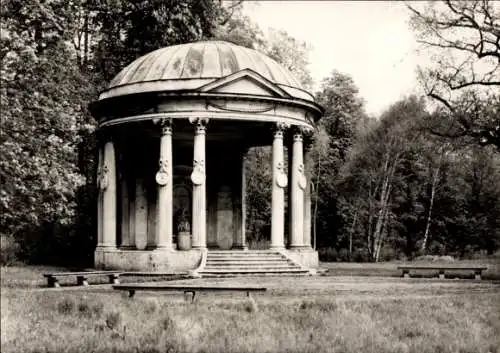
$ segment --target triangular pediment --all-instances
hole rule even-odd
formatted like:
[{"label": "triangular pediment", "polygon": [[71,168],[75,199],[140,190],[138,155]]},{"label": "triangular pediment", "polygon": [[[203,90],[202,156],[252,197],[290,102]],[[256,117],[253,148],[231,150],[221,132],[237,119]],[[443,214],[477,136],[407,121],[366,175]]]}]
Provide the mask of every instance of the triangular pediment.
[{"label": "triangular pediment", "polygon": [[213,93],[226,93],[237,94],[256,95],[284,98],[288,98],[291,96],[276,84],[270,81],[261,75],[249,69],[245,69],[219,79],[199,88],[200,92]]}]

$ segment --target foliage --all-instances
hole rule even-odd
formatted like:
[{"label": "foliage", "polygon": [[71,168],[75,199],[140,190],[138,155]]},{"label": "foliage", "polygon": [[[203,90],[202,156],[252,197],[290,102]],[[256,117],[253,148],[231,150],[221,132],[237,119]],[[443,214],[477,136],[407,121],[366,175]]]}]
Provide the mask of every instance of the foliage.
[{"label": "foliage", "polygon": [[350,253],[362,248],[366,249],[374,261],[402,257],[411,258],[423,252],[439,255],[451,254],[465,258],[469,253],[484,250],[491,254],[499,248],[498,208],[500,204],[499,190],[500,174],[498,160],[490,149],[481,150],[472,146],[448,143],[427,134],[427,121],[434,118],[427,113],[422,101],[413,96],[395,104],[384,113],[378,123],[365,133],[359,135],[350,154],[337,179],[339,223],[340,233],[344,235],[336,245],[337,249],[348,248]]},{"label": "foliage", "polygon": [[312,146],[309,158],[313,161],[312,168],[309,172],[314,186],[314,201],[315,205],[314,220],[317,242],[319,246],[332,246],[336,241],[339,229],[338,224],[342,219],[337,218],[338,210],[338,192],[335,184],[341,165],[345,162],[354,138],[356,125],[365,118],[362,101],[358,95],[358,90],[350,76],[334,71],[328,77],[323,79],[320,90],[316,95],[317,102],[324,107],[325,113],[319,123],[318,130]]},{"label": "foliage", "polygon": [[107,81],[111,80],[121,69],[140,56],[162,47],[194,41],[212,37],[216,27],[226,14],[226,10],[219,2],[207,0],[200,1],[196,0],[178,0],[166,2],[161,0],[143,1],[112,0],[108,1],[101,0],[96,3],[95,9],[99,30],[99,34],[95,49],[95,69]]},{"label": "foliage", "polygon": [[275,60],[290,71],[298,80],[306,90],[311,89],[312,83],[312,78],[308,69],[309,61],[308,55],[311,48],[306,42],[298,40],[289,35],[286,31],[270,28],[264,47],[261,51]]},{"label": "foliage", "polygon": [[488,113],[491,104],[484,105],[483,101],[499,100],[498,86],[500,88],[500,48],[498,44],[500,36],[500,8],[496,2],[488,0],[476,1],[445,1],[439,2],[431,1],[422,9],[407,5],[412,14],[411,23],[422,45],[434,55],[433,62],[429,67],[420,69],[420,75],[427,95],[442,105],[444,109],[460,127],[457,131],[438,131],[439,134],[451,137],[468,136],[474,138],[479,144],[492,144],[500,149],[500,120],[497,107],[495,116]]},{"label": "foliage", "polygon": [[71,34],[66,31],[72,24],[72,7],[64,2],[53,2],[45,6],[36,2],[23,7],[19,1],[9,1],[3,4],[2,21],[2,51],[0,96],[2,108],[2,132],[0,154],[0,176],[3,187],[1,193],[0,231],[3,236],[14,237],[25,244],[22,249],[29,256],[29,247],[36,248],[41,236],[38,230],[51,224],[50,228],[66,226],[75,221],[76,190],[85,182],[79,171],[77,147],[80,142],[80,132],[92,130],[83,117],[86,100],[93,92],[88,81],[75,66],[68,65],[75,57],[67,41]]}]

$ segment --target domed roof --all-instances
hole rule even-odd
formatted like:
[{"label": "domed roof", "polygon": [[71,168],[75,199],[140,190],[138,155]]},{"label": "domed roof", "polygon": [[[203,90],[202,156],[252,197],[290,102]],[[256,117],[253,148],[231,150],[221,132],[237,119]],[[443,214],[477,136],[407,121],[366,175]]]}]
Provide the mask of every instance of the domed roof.
[{"label": "domed roof", "polygon": [[299,81],[285,68],[269,57],[257,51],[227,42],[221,41],[201,41],[160,48],[137,59],[122,70],[111,82],[107,90],[100,94],[100,99],[129,94],[138,89],[142,92],[184,90],[195,89],[213,81],[248,68],[287,91],[292,97],[315,101],[308,92],[304,91]]}]

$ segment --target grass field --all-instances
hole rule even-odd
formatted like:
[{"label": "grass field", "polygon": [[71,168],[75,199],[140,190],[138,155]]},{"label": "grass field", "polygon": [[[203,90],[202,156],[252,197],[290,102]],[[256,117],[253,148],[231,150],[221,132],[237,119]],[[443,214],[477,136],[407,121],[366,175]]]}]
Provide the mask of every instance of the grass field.
[{"label": "grass field", "polygon": [[[58,289],[43,289],[45,282],[41,276],[48,268],[26,267],[2,268],[1,323],[2,352],[249,352],[475,352],[500,352],[500,283],[493,281],[418,279],[405,279],[386,277],[348,277],[340,276],[237,278],[217,279],[216,282],[264,285],[269,289],[267,293],[254,295],[254,300],[249,300],[242,294],[219,294],[205,293],[199,296],[195,304],[185,302],[182,293],[139,293],[131,300],[125,294],[113,292],[108,285],[95,285],[87,288],[65,287]],[[207,283],[215,280],[197,279],[188,283]]]}]

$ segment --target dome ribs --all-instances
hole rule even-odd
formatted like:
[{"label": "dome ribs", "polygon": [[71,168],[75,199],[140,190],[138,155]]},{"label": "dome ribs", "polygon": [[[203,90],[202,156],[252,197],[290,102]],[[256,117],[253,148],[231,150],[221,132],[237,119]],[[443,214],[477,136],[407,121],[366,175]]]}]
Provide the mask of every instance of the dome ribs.
[{"label": "dome ribs", "polygon": [[169,60],[166,60],[163,66],[161,73],[158,77],[153,79],[161,79],[159,80],[169,79],[166,76],[168,72],[168,69],[171,64],[173,59],[180,49],[181,49],[182,45],[177,45],[172,47],[172,51],[173,51],[168,59]]},{"label": "dome ribs", "polygon": [[221,73],[219,58],[219,54],[217,46],[214,42],[207,42],[205,48],[203,55],[203,69],[201,77],[208,78],[216,77],[220,77]]},{"label": "dome ribs", "polygon": [[139,70],[134,74],[133,79],[131,82],[148,81],[148,75],[151,71],[155,65],[159,58],[161,58],[166,48],[162,48],[152,52],[148,55],[149,57],[148,59],[141,64],[141,69]]}]

